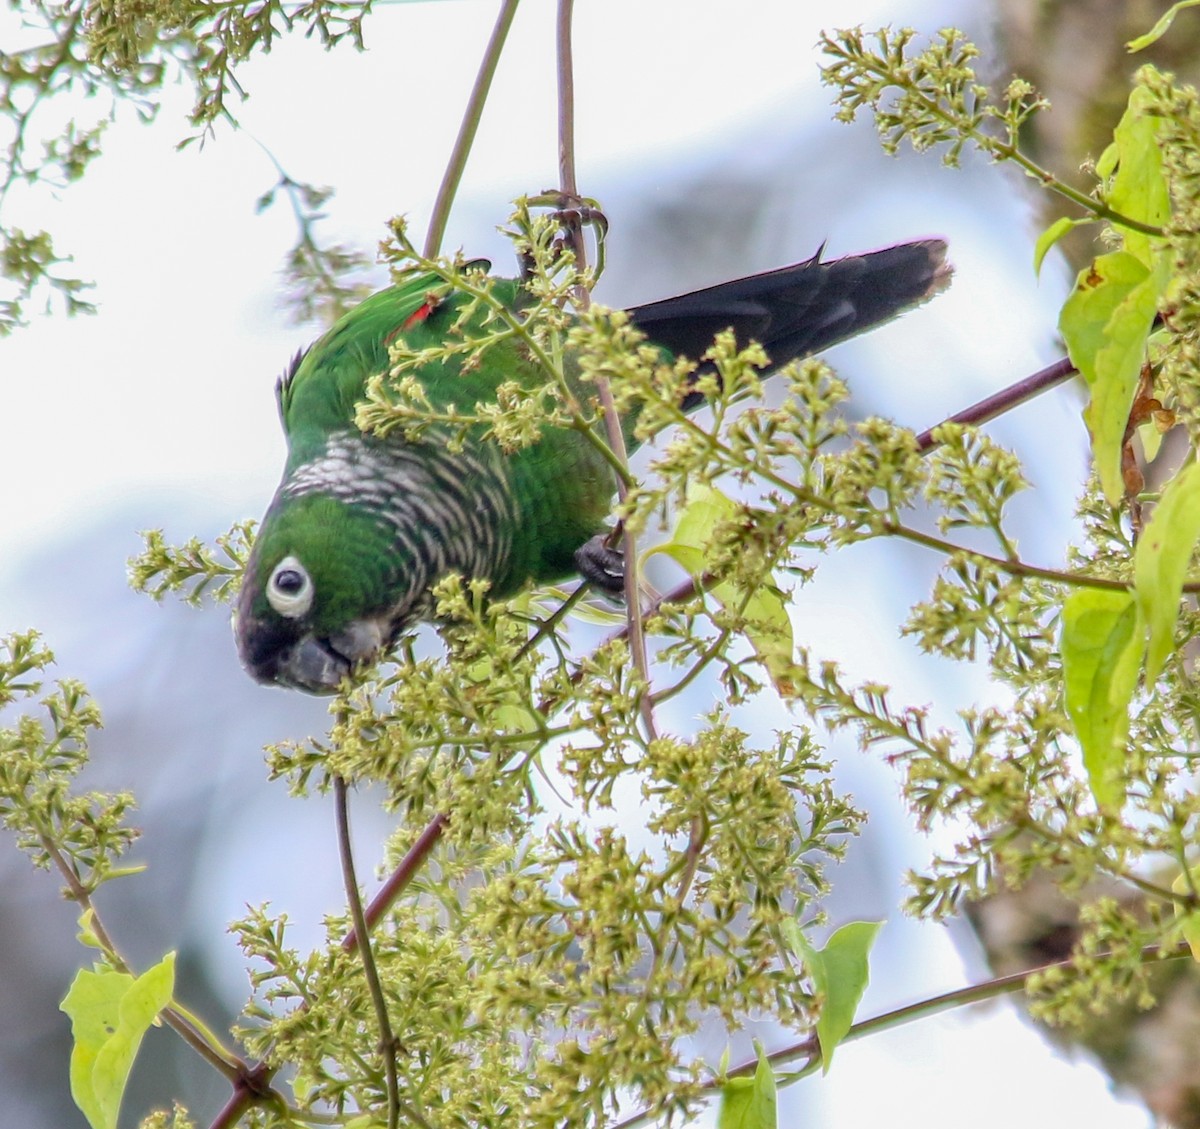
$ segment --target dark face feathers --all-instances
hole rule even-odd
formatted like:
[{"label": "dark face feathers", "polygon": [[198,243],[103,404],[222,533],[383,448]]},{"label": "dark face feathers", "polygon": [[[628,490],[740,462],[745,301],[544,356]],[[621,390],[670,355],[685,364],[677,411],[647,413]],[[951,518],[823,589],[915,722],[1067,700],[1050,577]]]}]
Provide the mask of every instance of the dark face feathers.
[{"label": "dark face feathers", "polygon": [[281,488],[264,518],[248,561],[233,624],[241,662],[254,679],[320,694],[335,692],[345,676],[358,666],[375,660],[405,623],[410,609],[397,575],[400,571],[422,579],[424,572],[407,565],[406,558],[394,551],[391,534],[362,503],[362,489],[331,475],[320,487],[296,494],[296,474]]},{"label": "dark face feathers", "polygon": [[235,635],[242,664],[256,681],[325,694],[336,692],[343,679],[357,666],[374,660],[391,640],[391,631],[373,619],[352,620],[336,632],[321,634],[315,628],[309,615],[290,617],[280,613],[272,606],[263,607],[261,594],[251,585],[245,585],[235,613]]},{"label": "dark face feathers", "polygon": [[289,554],[276,563],[263,582],[260,578],[264,568],[257,552],[251,556],[235,615],[235,635],[242,664],[257,681],[308,690],[316,693],[333,691],[352,667],[349,658],[336,652],[329,642],[312,634],[312,616],[316,595],[314,583],[307,569],[297,557]]}]

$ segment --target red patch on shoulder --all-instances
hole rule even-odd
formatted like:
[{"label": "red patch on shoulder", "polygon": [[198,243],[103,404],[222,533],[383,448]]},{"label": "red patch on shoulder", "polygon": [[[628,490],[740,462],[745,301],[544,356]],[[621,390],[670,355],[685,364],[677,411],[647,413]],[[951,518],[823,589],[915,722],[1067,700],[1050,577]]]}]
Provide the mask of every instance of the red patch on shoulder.
[{"label": "red patch on shoulder", "polygon": [[409,329],[425,320],[434,312],[438,304],[436,300],[428,297],[403,323],[401,329],[405,330]]},{"label": "red patch on shoulder", "polygon": [[426,320],[440,305],[440,299],[432,295],[427,297],[424,301],[404,322],[401,329],[406,330]]},{"label": "red patch on shoulder", "polygon": [[384,344],[389,345],[401,334],[426,320],[441,305],[441,299],[433,295],[429,295],[416,310],[406,318],[402,324],[390,332],[384,339]]}]

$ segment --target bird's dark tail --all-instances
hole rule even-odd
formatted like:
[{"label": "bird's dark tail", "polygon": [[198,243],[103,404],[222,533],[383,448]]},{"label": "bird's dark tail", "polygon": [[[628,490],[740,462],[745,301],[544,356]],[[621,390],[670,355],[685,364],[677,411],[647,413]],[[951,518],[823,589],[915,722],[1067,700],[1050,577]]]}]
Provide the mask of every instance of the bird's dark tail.
[{"label": "bird's dark tail", "polygon": [[952,269],[945,261],[947,244],[939,238],[901,244],[822,263],[819,254],[801,263],[630,309],[633,322],[653,341],[676,353],[698,359],[710,346],[716,333],[732,327],[741,347],[754,339],[765,347],[774,369],[798,357],[818,352],[892,318],[942,291],[949,283]]}]

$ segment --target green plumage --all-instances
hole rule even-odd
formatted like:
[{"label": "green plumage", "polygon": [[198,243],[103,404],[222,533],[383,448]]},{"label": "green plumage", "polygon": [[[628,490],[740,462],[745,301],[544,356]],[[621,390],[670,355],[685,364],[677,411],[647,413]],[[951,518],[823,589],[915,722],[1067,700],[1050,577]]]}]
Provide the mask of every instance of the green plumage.
[{"label": "green plumage", "polygon": [[[539,442],[509,453],[476,438],[454,453],[436,428],[409,442],[398,432],[383,439],[360,432],[353,422],[370,378],[389,369],[389,347],[400,341],[413,352],[441,344],[454,334],[467,299],[427,275],[381,291],[354,308],[295,361],[279,387],[279,404],[289,449],[283,479],[261,526],[247,569],[235,622],[239,651],[248,671],[260,680],[330,693],[351,668],[374,659],[413,622],[429,615],[428,589],[450,570],[490,580],[494,595],[509,595],[527,581],[558,580],[578,568],[581,548],[603,529],[614,487],[612,472],[601,453],[574,430],[546,428]],[[629,311],[667,358],[680,351],[698,357],[718,330],[732,326],[743,344],[752,337],[764,343],[775,366],[843,339],[922,300],[945,284],[944,243],[930,240],[827,263],[811,261]],[[453,357],[423,365],[415,374],[433,409],[471,413],[508,381],[529,388],[542,381],[520,343],[510,339],[491,345],[478,365]],[[524,292],[516,280],[498,280],[496,295],[517,310]]]}]

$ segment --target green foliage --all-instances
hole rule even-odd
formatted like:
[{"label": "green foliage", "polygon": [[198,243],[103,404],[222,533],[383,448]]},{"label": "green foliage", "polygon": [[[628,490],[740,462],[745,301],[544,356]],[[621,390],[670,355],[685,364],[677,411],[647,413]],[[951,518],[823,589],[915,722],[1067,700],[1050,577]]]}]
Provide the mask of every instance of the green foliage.
[{"label": "green foliage", "polygon": [[1137,604],[1129,591],[1081,590],[1069,595],[1063,609],[1062,656],[1066,708],[1080,742],[1091,788],[1099,804],[1119,810],[1125,799],[1125,787],[1120,768],[1129,726],[1129,705],[1139,677],[1143,648],[1144,626]]},{"label": "green foliage", "polygon": [[823,949],[817,950],[794,925],[789,931],[793,947],[803,960],[820,998],[820,1013],[815,1027],[820,1048],[823,1073],[829,1073],[834,1050],[850,1031],[859,1004],[869,982],[868,956],[883,922],[851,922],[841,927],[832,934]]},{"label": "green foliage", "polygon": [[1169,656],[1175,651],[1174,632],[1183,587],[1196,543],[1200,536],[1200,465],[1191,462],[1172,480],[1165,491],[1138,543],[1135,555],[1135,589],[1140,610],[1148,626],[1149,638],[1146,659],[1146,678],[1149,683],[1156,680]]},{"label": "green foliage", "polygon": [[765,1054],[758,1045],[758,1062],[752,1077],[735,1077],[727,1080],[722,1089],[722,1098],[717,1129],[774,1129],[777,1124],[777,1102],[775,1078]]},{"label": "green foliage", "polygon": [[[0,280],[0,337],[26,322],[32,299],[41,292],[59,301],[67,314],[95,311],[85,294],[91,284],[61,269],[71,261],[57,250],[51,232],[27,232],[3,219],[7,200],[31,191],[57,191],[81,179],[100,152],[105,124],[128,105],[146,122],[156,116],[165,85],[181,80],[195,92],[187,144],[212,132],[219,120],[236,124],[235,108],[246,93],[237,77],[239,66],[286,34],[301,32],[331,48],[342,43],[363,47],[363,21],[371,5],[354,0],[307,0],[298,4],[275,0],[212,4],[197,0],[158,0],[129,4],[73,0],[60,4],[38,0],[22,5],[20,41],[0,53]],[[329,192],[294,180],[280,168],[277,188],[285,190],[297,219],[298,241],[288,257],[286,273],[300,318],[342,309],[360,293],[356,284],[344,281],[367,263],[360,251],[340,245],[321,247],[313,231]],[[71,116],[63,126],[60,106],[79,107],[85,98],[96,110],[85,124]],[[270,204],[274,189],[259,198],[260,207]]]},{"label": "green foliage", "polygon": [[287,286],[286,299],[297,322],[317,320],[327,324],[333,322],[369,293],[369,287],[355,278],[372,262],[362,251],[347,244],[321,245],[315,229],[325,216],[323,209],[333,195],[333,189],[296,181],[275,161],[278,177],[277,183],[258,198],[255,208],[260,212],[272,206],[281,190],[291,207],[298,231],[297,241],[286,258],[284,277]]},{"label": "green foliage", "polygon": [[0,707],[15,705],[25,708],[12,725],[0,728],[0,816],[35,865],[42,868],[57,867],[67,880],[72,894],[91,891],[119,871],[116,864],[138,833],[123,821],[135,802],[129,793],[72,793],[76,778],[88,761],[88,735],[101,725],[100,710],[77,681],[56,681],[54,689],[44,693],[41,677],[54,660],[50,651],[40,646],[35,632],[0,638]]},{"label": "green foliage", "polygon": [[[1146,341],[1172,266],[1169,249],[1162,237],[1153,238],[1146,232],[1163,227],[1170,210],[1160,151],[1161,123],[1149,85],[1138,85],[1133,89],[1127,110],[1114,131],[1114,141],[1096,164],[1099,187],[1111,209],[1146,226],[1118,228],[1121,249],[1100,256],[1080,273],[1073,293],[1064,306],[1059,323],[1072,360],[1088,383],[1091,399],[1086,415],[1092,435],[1096,468],[1108,499],[1116,504],[1123,494],[1122,457],[1135,389],[1146,357]],[[1154,72],[1149,68],[1138,77],[1143,84],[1153,79]]]},{"label": "green foliage", "polygon": [[[449,577],[435,589],[440,654],[419,658],[409,644],[336,697],[328,735],[270,749],[271,771],[297,791],[372,784],[400,821],[387,853],[391,896],[370,908],[368,938],[345,915],[329,918],[326,944],[307,954],[290,946],[286,918],[256,908],[233,928],[254,969],[255,992],[237,1036],[261,1065],[248,1086],[241,1062],[172,1006],[172,1023],[238,1082],[253,1124],[279,1127],[320,1115],[362,1125],[491,1126],[600,1125],[635,1108],[638,1121],[682,1122],[720,1093],[722,1126],[773,1126],[776,1079],[765,1054],[734,1072],[707,1063],[691,1039],[703,1024],[732,1033],[751,1020],[772,1020],[801,1038],[778,1058],[814,1070],[852,1030],[876,926],[854,922],[817,952],[800,929],[820,921],[829,870],[862,817],[834,788],[819,738],[845,728],[898,769],[916,825],[955,837],[912,881],[911,910],[934,918],[1051,867],[1082,907],[1083,935],[1070,960],[1030,981],[1037,1012],[1053,1023],[1083,1024],[1114,1003],[1150,1004],[1149,961],[1196,942],[1194,720],[1200,708],[1192,659],[1200,615],[1183,597],[1195,591],[1195,465],[1177,475],[1143,529],[1126,449],[1140,378],[1200,438],[1200,110],[1195,91],[1147,68],[1086,193],[1033,164],[1020,150],[1020,129],[1046,104],[1020,79],[996,96],[975,75],[976,49],[951,29],[920,50],[911,30],[824,37],[841,118],[873,112],[886,149],[940,147],[951,166],[971,147],[1018,166],[1080,209],[1038,241],[1039,261],[1070,224],[1105,224],[1106,247],[1084,273],[1062,317],[1074,360],[1089,382],[1097,480],[1081,490],[1082,541],[1062,568],[1023,559],[1006,510],[1027,485],[1016,457],[971,427],[946,423],[926,442],[881,418],[847,422],[844,386],[816,359],[786,367],[770,405],[762,397],[764,353],[720,334],[704,357],[666,363],[622,314],[587,304],[594,278],[556,216],[522,200],[509,230],[530,272],[520,308],[477,263],[420,254],[398,221],[384,250],[397,280],[432,272],[484,325],[420,351],[398,345],[359,408],[358,426],[379,436],[435,428],[455,445],[478,437],[512,451],[564,427],[605,453],[625,491],[615,511],[630,538],[649,540],[678,506],[677,530],[657,549],[684,567],[689,580],[602,640],[538,596],[491,602],[483,585]],[[88,898],[134,835],[123,823],[129,798],[70,795],[99,713],[75,683],[38,697],[50,656],[27,634],[9,638],[0,657],[0,705],[27,711],[0,734],[0,812],[38,865],[56,865],[84,910],[84,936],[131,985]],[[827,657],[793,649],[781,576],[802,585],[831,553],[896,540],[938,555],[942,572],[900,629],[922,652],[980,665],[993,679],[988,703],[905,705],[878,681],[853,685]],[[294,25],[357,42],[365,7],[317,4],[284,7],[265,4],[94,9],[59,31],[90,36],[89,66],[151,98],[169,61],[196,80],[198,127],[225,113],[237,63]],[[130,571],[135,588],[226,599],[236,587],[253,530],[242,523],[209,549],[194,539],[176,550],[153,532]],[[452,411],[431,403],[413,373],[438,360],[482,364],[491,350],[516,343],[544,376],[533,392]],[[772,740],[753,740],[730,711],[770,684],[798,719]],[[686,733],[663,733],[655,710],[703,678],[721,702]],[[634,478],[604,417],[610,396],[631,440],[653,445],[646,470]],[[346,297],[315,251],[299,266],[323,310]],[[1097,874],[1118,878],[1142,897],[1137,910],[1085,892]],[[325,200],[279,174],[306,232]],[[709,397],[712,419],[701,423],[682,406],[693,389]],[[145,1124],[187,1126],[181,1110]],[[288,1067],[291,1091],[270,1078]]]},{"label": "green foliage", "polygon": [[[821,858],[835,856],[860,817],[832,793],[825,766],[802,731],[781,734],[775,746],[757,747],[718,712],[694,738],[644,736],[636,727],[642,686],[621,642],[568,659],[568,639],[556,639],[549,653],[529,648],[529,630],[508,608],[484,602],[478,589],[449,580],[437,589],[445,656],[399,662],[383,679],[337,703],[340,720],[320,747],[276,749],[274,769],[306,788],[314,771],[382,785],[390,805],[409,817],[392,848],[394,864],[410,849],[421,822],[439,810],[449,816],[437,873],[422,877],[372,938],[401,1055],[402,1099],[437,1124],[509,1125],[518,1106],[522,1125],[558,1125],[569,1107],[576,1122],[601,1117],[623,1091],[657,1113],[692,1110],[703,1094],[704,1062],[684,1055],[683,1042],[707,1016],[734,1028],[753,1014],[792,1023],[807,1013],[808,991],[783,965],[782,922],[807,909],[824,887]],[[378,1108],[382,1084],[380,1063],[341,1057],[337,1045],[365,1046],[376,1023],[354,957],[319,963],[281,950],[281,924],[260,913],[237,926],[244,948],[273,971],[261,977],[260,1029],[247,1036],[256,1053],[299,1065],[307,1101],[325,1100],[340,1108]],[[555,764],[575,812],[545,823],[535,782]],[[611,824],[638,781],[646,835],[634,845]],[[331,1035],[353,1024],[360,1034],[348,1043]],[[266,1007],[286,1000],[293,1007],[277,1018]],[[332,922],[335,947],[346,922]],[[429,1007],[431,985],[442,1003]]]},{"label": "green foliage", "polygon": [[160,530],[151,530],[142,534],[145,545],[143,552],[129,562],[129,581],[133,589],[159,599],[171,592],[197,607],[206,593],[216,601],[227,602],[236,594],[253,538],[254,521],[236,523],[229,531],[215,538],[216,553],[211,550],[196,537],[179,547],[168,546]]},{"label": "green foliage", "polygon": [[1140,51],[1150,46],[1164,36],[1169,30],[1176,16],[1182,11],[1200,4],[1200,0],[1178,0],[1157,22],[1149,32],[1136,38],[1127,44],[1128,50],[1132,52]]},{"label": "green foliage", "polygon": [[[741,629],[781,693],[790,692],[788,680],[794,649],[792,630],[783,593],[774,584],[763,584],[760,588],[747,590],[727,581],[712,583],[708,588],[712,598],[721,603],[724,613],[722,620],[730,623],[733,616],[742,624]],[[670,540],[648,551],[665,553],[679,564],[697,581],[702,581],[711,554],[710,547],[720,544],[722,539],[736,538],[739,509],[733,500],[713,487],[692,484]]]},{"label": "green foliage", "polygon": [[[945,29],[919,54],[908,51],[917,35],[912,29],[882,29],[875,33],[873,46],[860,28],[822,35],[820,45],[830,60],[821,71],[826,83],[837,90],[838,120],[852,121],[863,108],[871,110],[885,151],[894,154],[905,139],[918,151],[944,144],[943,161],[956,167],[966,144],[974,144],[997,159],[1010,158],[1016,149],[1019,131],[1032,115],[1047,105],[1026,82],[1015,80],[1008,85],[1003,103],[992,102],[989,88],[980,82],[972,65],[980,51],[954,28]],[[1000,127],[1000,138],[989,131],[992,125]]]},{"label": "green foliage", "polygon": [[128,1077],[143,1036],[159,1014],[171,1001],[174,982],[174,954],[169,954],[164,960],[138,977],[103,967],[79,972],[61,1008],[71,1017],[74,1043],[71,1062],[71,1088],[74,1099],[93,1129],[116,1129],[118,1113]]},{"label": "green foliage", "polygon": [[1087,416],[1093,436],[1097,470],[1107,498],[1117,504],[1124,491],[1121,462],[1131,404],[1145,355],[1145,341],[1156,312],[1158,289],[1147,265],[1125,250],[1102,255],[1081,272],[1074,291],[1063,308],[1060,324],[1072,360],[1091,387],[1092,397]]},{"label": "green foliage", "polygon": [[[598,418],[594,406],[581,402],[563,361],[564,335],[570,321],[563,307],[577,287],[591,288],[595,280],[594,271],[575,272],[573,255],[559,244],[559,229],[551,217],[531,211],[528,200],[518,200],[509,233],[518,254],[534,272],[527,290],[532,304],[518,312],[512,308],[511,283],[487,275],[488,263],[456,257],[446,261],[421,255],[410,240],[403,220],[392,220],[392,238],[381,250],[392,266],[395,285],[404,285],[415,277],[432,274],[443,280],[444,288],[431,291],[432,300],[451,291],[467,296],[447,342],[420,350],[398,341],[391,349],[392,369],[368,381],[366,399],[358,407],[356,423],[363,431],[384,437],[398,430],[410,440],[435,427],[453,450],[460,450],[469,436],[496,443],[507,452],[538,442],[545,427],[577,427],[599,444],[603,442],[594,427]],[[471,366],[485,363],[490,351],[510,343],[519,344],[540,367],[545,377],[542,387],[501,386],[495,402],[477,403],[470,413],[450,406],[434,408],[414,373],[428,364],[467,357]],[[466,330],[480,310],[487,312],[481,333]]]}]

